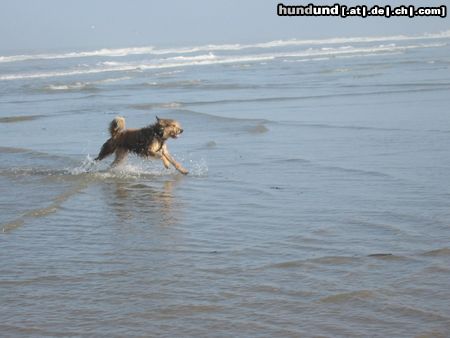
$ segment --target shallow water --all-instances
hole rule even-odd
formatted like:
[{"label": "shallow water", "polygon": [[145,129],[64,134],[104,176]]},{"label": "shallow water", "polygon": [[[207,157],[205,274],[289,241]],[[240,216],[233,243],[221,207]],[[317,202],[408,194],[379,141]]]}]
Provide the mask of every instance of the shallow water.
[{"label": "shallow water", "polygon": [[[450,80],[449,33],[431,36],[348,39],[320,41],[283,41],[251,45],[203,46],[167,49],[150,48],[7,55],[0,57],[0,201],[1,255],[0,275],[1,331],[4,336],[213,336],[444,337],[450,333],[450,243],[449,239],[450,169],[450,119],[448,115]],[[156,115],[178,119],[185,131],[180,139],[168,141],[172,154],[190,170],[188,177],[166,169],[158,162],[131,157],[125,166],[110,171],[110,159],[97,164],[92,161],[107,136],[107,123],[120,113],[132,128],[152,123]]]}]

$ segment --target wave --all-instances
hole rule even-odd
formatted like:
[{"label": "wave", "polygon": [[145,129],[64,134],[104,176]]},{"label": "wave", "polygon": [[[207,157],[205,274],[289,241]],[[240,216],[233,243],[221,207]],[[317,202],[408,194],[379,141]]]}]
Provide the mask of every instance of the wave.
[{"label": "wave", "polygon": [[39,73],[30,73],[12,74],[4,75],[0,76],[0,80],[12,80],[25,79],[46,78],[59,77],[79,75],[84,75],[100,73],[107,72],[124,71],[128,71],[136,70],[136,67],[130,67],[125,67],[117,68],[119,67],[101,68],[96,68],[79,70],[59,71]]},{"label": "wave", "polygon": [[167,60],[184,61],[194,61],[213,60],[218,58],[211,52],[209,53],[204,55],[190,56],[180,56],[168,58]]},{"label": "wave", "polygon": [[372,299],[376,297],[376,293],[374,291],[370,290],[359,290],[357,291],[341,292],[324,297],[320,299],[320,302],[327,303],[331,303],[336,304],[345,303],[353,301],[366,301]]},{"label": "wave", "polygon": [[143,110],[164,109],[177,109],[182,107],[182,104],[177,102],[168,102],[164,103],[151,103],[133,104],[129,105],[129,108],[139,110]]},{"label": "wave", "polygon": [[98,85],[112,83],[131,79],[131,77],[119,77],[117,78],[110,78],[96,81],[84,82],[79,81],[71,83],[65,84],[51,84],[36,90],[42,90],[48,92],[53,92],[80,91],[84,91],[93,92],[101,90],[96,86]]},{"label": "wave", "polygon": [[85,75],[108,72],[140,72],[149,70],[171,68],[177,68],[193,66],[203,66],[221,64],[250,63],[273,60],[283,58],[304,58],[308,59],[312,57],[334,57],[342,55],[367,55],[397,52],[402,52],[413,49],[445,47],[447,44],[443,43],[436,44],[418,44],[414,45],[398,46],[394,44],[359,48],[348,46],[337,48],[326,48],[314,49],[310,48],[306,50],[298,52],[283,52],[252,55],[230,56],[217,56],[213,54],[202,55],[191,57],[184,57],[170,58],[140,62],[105,62],[98,64],[95,68],[79,69],[74,69],[63,71],[57,71],[38,73],[30,73],[8,74],[0,76],[0,80],[11,80],[58,77],[80,75]]},{"label": "wave", "polygon": [[425,253],[422,254],[425,256],[429,256],[433,257],[440,256],[450,256],[450,247],[445,247],[443,248],[442,248],[425,252]]},{"label": "wave", "polygon": [[301,40],[294,39],[286,40],[278,40],[265,43],[261,43],[250,45],[243,45],[242,48],[267,48],[291,46],[306,45],[336,44],[363,43],[389,41],[401,41],[420,40],[441,39],[450,38],[450,30],[437,33],[427,33],[420,35],[413,36],[401,35],[385,36],[363,37],[354,37],[332,38],[319,39]]},{"label": "wave", "polygon": [[259,125],[249,127],[248,126],[247,131],[252,134],[260,134],[268,132],[270,130],[263,124],[257,124]]},{"label": "wave", "polygon": [[385,53],[402,52],[407,50],[425,48],[430,48],[443,47],[448,44],[442,43],[437,43],[435,44],[424,44],[408,45],[398,46],[395,44],[383,45],[368,47],[356,48],[352,46],[346,46],[338,48],[333,48],[309,49],[305,51],[288,53],[284,53],[272,54],[275,58],[286,57],[308,57],[308,58],[317,56],[321,57],[326,56],[331,56],[331,57],[343,55],[355,55],[353,54],[364,56],[368,55],[370,56],[377,55],[380,53]]},{"label": "wave", "polygon": [[49,85],[43,88],[44,91],[87,91],[92,92],[99,91],[97,90],[99,89],[87,82],[86,83],[82,82],[76,82],[71,84]]},{"label": "wave", "polygon": [[[45,116],[43,115],[16,115],[18,116],[14,116],[0,117],[0,123],[14,123],[18,122],[29,121],[34,120]],[[4,147],[0,147],[0,149],[2,148]]]},{"label": "wave", "polygon": [[373,254],[370,254],[366,256],[370,258],[377,259],[387,261],[409,261],[412,259],[411,258],[404,256],[399,255],[395,255],[391,253],[377,253]]},{"label": "wave", "polygon": [[361,260],[361,257],[351,256],[325,256],[323,257],[295,260],[286,261],[274,263],[264,266],[265,269],[290,269],[297,268],[308,265],[350,265]]},{"label": "wave", "polygon": [[25,153],[29,151],[28,149],[24,148],[8,147],[0,146],[0,153]]},{"label": "wave", "polygon": [[155,55],[192,53],[205,51],[209,52],[216,51],[235,51],[247,49],[267,49],[281,47],[312,45],[347,44],[350,43],[364,43],[390,41],[401,41],[422,40],[443,39],[450,38],[450,30],[437,33],[428,33],[420,35],[411,36],[405,35],[381,36],[367,37],[350,37],[300,40],[296,39],[282,40],[276,40],[268,42],[249,44],[225,44],[219,45],[211,44],[200,46],[187,47],[164,49],[156,49],[152,46],[121,48],[111,49],[105,48],[97,50],[76,52],[45,54],[28,54],[4,56],[0,56],[0,63],[14,62],[45,59],[45,60],[75,58],[107,56],[108,57],[122,57],[130,55],[137,55],[150,54]]},{"label": "wave", "polygon": [[161,108],[168,107],[173,109],[170,113],[173,118],[183,118],[187,116],[191,118],[197,118],[202,120],[206,119],[215,121],[219,121],[223,123],[228,122],[236,122],[241,124],[245,123],[253,125],[276,124],[277,122],[270,120],[259,118],[247,118],[229,117],[216,115],[209,113],[201,112],[185,109],[180,109],[181,104],[177,103],[159,103],[155,104],[147,104],[129,105],[128,107],[132,109],[145,110],[150,110],[156,107]]},{"label": "wave", "polygon": [[65,71],[59,71],[40,73],[25,73],[4,75],[0,76],[0,80],[13,80],[26,79],[47,78],[69,76],[94,74],[108,72],[139,72],[147,70],[193,66],[199,66],[217,64],[221,64],[245,62],[251,62],[263,60],[270,60],[275,58],[272,56],[245,56],[243,57],[237,57],[225,58],[210,60],[203,60],[199,61],[197,60],[185,62],[153,63],[148,64],[130,63],[118,63],[111,66],[93,68],[89,69],[76,69]]},{"label": "wave", "polygon": [[107,49],[107,48],[91,51],[72,52],[56,54],[38,54],[20,55],[4,56],[0,56],[0,63],[15,62],[21,61],[36,60],[41,60],[64,59],[71,58],[94,57],[104,56],[117,57],[132,55],[149,54],[155,48],[151,47],[133,47],[129,48]]},{"label": "wave", "polygon": [[[428,86],[430,87],[409,88],[394,90],[374,90],[356,93],[323,94],[299,96],[273,96],[263,97],[226,99],[206,101],[183,101],[163,103],[146,103],[132,104],[127,107],[138,110],[150,110],[160,108],[178,108],[202,106],[213,105],[222,105],[244,103],[261,103],[282,102],[306,100],[312,100],[344,97],[367,96],[377,96],[387,94],[396,94],[411,93],[433,91],[449,91],[447,86],[440,87]],[[380,128],[367,126],[337,125],[307,123],[299,124],[297,125],[305,127],[324,128],[335,128],[361,130],[365,129],[370,130],[397,131],[414,131],[410,129],[400,128]],[[443,130],[428,130],[432,132],[441,132],[446,133],[449,131]],[[295,123],[290,120],[290,124]]]}]

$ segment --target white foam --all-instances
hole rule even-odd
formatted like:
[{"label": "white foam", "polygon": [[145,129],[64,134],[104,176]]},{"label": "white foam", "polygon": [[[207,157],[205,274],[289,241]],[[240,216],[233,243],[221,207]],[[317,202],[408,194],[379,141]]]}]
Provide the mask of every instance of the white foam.
[{"label": "white foam", "polygon": [[185,61],[183,62],[190,61],[195,61],[214,60],[218,58],[211,52],[209,53],[204,55],[190,56],[180,56],[168,58],[165,60],[181,61]]},{"label": "white foam", "polygon": [[[169,169],[164,168],[160,161],[155,161],[144,159],[134,157],[124,164],[113,168],[109,168],[109,162],[95,162],[89,154],[88,154],[79,167],[65,169],[67,174],[76,176],[85,174],[92,175],[97,178],[106,179],[111,178],[134,179],[147,176],[165,176],[178,175],[178,172],[172,167]],[[179,161],[188,163],[189,176],[198,177],[202,177],[207,176],[208,168],[205,159],[185,161],[183,158]]]},{"label": "white foam", "polygon": [[104,179],[109,178],[138,178],[143,175],[162,175],[163,171],[161,168],[151,168],[152,163],[148,161],[145,165],[141,160],[134,164],[129,163],[113,168],[109,168],[109,161],[98,162],[94,161],[90,155],[88,154],[81,164],[77,167],[73,168],[67,168],[66,171],[68,174],[77,176],[87,174],[92,175],[95,177]]},{"label": "white foam", "polygon": [[80,82],[78,81],[73,83],[67,84],[51,84],[45,87],[45,89],[49,90],[58,91],[63,91],[78,90],[86,88],[88,88],[91,86],[95,86],[96,84],[100,84],[117,82],[127,80],[132,78],[130,77],[119,77],[117,78],[110,78],[96,81],[88,82]]},{"label": "white foam", "polygon": [[172,68],[198,65],[200,66],[205,65],[218,64],[242,62],[249,62],[274,59],[272,56],[245,56],[243,57],[236,57],[216,59],[193,60],[186,62],[150,63],[117,63],[116,65],[107,67],[99,67],[88,69],[74,69],[66,71],[57,71],[41,73],[25,73],[2,75],[0,76],[0,80],[13,80],[24,79],[47,78],[69,76],[95,74],[97,73],[110,72],[138,71],[156,69]]},{"label": "white foam", "polygon": [[106,72],[125,71],[130,71],[137,70],[137,66],[123,66],[119,67],[118,66],[114,67],[100,67],[88,69],[76,69],[65,71],[59,71],[36,73],[26,73],[12,74],[4,75],[0,76],[0,80],[11,80],[24,79],[47,78],[58,77],[80,75],[84,75],[100,73]]},{"label": "white foam", "polygon": [[295,39],[287,40],[279,40],[263,43],[241,46],[241,49],[246,48],[267,48],[291,46],[308,45],[336,44],[363,43],[389,41],[403,41],[418,40],[441,39],[450,38],[450,30],[449,30],[437,33],[428,33],[420,35],[412,36],[403,35],[385,36],[363,37],[353,37],[333,38],[319,39],[299,40]]},{"label": "white foam", "polygon": [[343,55],[354,55],[358,54],[362,55],[366,54],[402,52],[407,50],[423,48],[436,48],[448,45],[444,43],[435,43],[433,44],[424,44],[406,45],[398,46],[394,44],[364,47],[358,47],[346,46],[335,48],[311,48],[297,52],[284,52],[249,55],[215,56],[214,54],[202,55],[195,57],[172,58],[135,62],[115,62],[111,65],[107,65],[103,64],[94,68],[82,69],[79,68],[65,71],[57,71],[42,73],[29,73],[9,74],[0,76],[0,80],[30,79],[37,78],[46,78],[67,76],[82,75],[109,72],[140,71],[169,68],[175,68],[193,66],[201,66],[219,64],[247,63],[268,61],[280,58],[304,58],[308,59],[316,57],[331,57]]},{"label": "white foam", "polygon": [[443,39],[450,38],[450,30],[437,33],[428,33],[414,36],[400,35],[389,36],[332,38],[300,40],[296,39],[284,40],[277,40],[268,42],[249,44],[230,44],[216,45],[212,44],[200,46],[165,49],[156,49],[152,46],[109,49],[106,48],[92,51],[88,51],[48,54],[31,54],[4,56],[0,56],[0,63],[34,60],[45,59],[57,59],[76,58],[106,56],[109,57],[121,57],[131,55],[135,55],[150,54],[154,55],[175,54],[186,54],[200,52],[204,51],[208,52],[219,51],[234,51],[253,48],[262,49],[267,49],[281,47],[311,45],[348,44],[390,41],[430,40],[431,39]]},{"label": "white foam", "polygon": [[103,80],[94,81],[93,83],[111,83],[115,82],[124,81],[132,79],[132,77],[126,76],[122,77],[114,78],[103,79]]},{"label": "white foam", "polygon": [[367,54],[381,53],[396,52],[406,51],[411,49],[430,48],[443,47],[447,45],[444,43],[438,43],[436,44],[422,44],[412,45],[398,46],[394,44],[387,45],[383,45],[368,47],[364,47],[356,48],[351,46],[347,46],[338,48],[333,48],[309,49],[305,51],[288,53],[271,54],[275,57],[303,57],[326,56],[333,56],[349,54],[358,54],[362,55]]},{"label": "white foam", "polygon": [[130,48],[108,49],[103,49],[91,51],[71,52],[67,53],[53,54],[40,54],[20,55],[4,56],[0,56],[0,62],[4,63],[7,62],[12,62],[33,60],[46,59],[64,59],[71,58],[94,57],[101,56],[118,57],[130,55],[148,54],[152,52],[154,48],[152,47],[132,47]]},{"label": "white foam", "polygon": [[109,61],[104,61],[106,62],[101,62],[96,65],[105,66],[113,66],[113,67],[121,64],[119,63],[121,62]]},{"label": "white foam", "polygon": [[65,85],[50,85],[46,87],[45,88],[49,90],[60,91],[75,90],[82,89],[88,87],[90,83],[88,82],[85,83],[81,82],[76,82],[76,83]]}]

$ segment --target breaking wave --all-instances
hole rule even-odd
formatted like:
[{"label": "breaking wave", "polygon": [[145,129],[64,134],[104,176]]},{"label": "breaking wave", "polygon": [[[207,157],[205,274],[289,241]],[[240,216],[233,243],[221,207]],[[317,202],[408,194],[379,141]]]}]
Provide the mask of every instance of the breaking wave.
[{"label": "breaking wave", "polygon": [[131,62],[114,62],[108,61],[97,64],[92,68],[78,68],[66,70],[61,70],[48,72],[7,74],[0,76],[0,80],[8,80],[46,78],[69,76],[94,74],[108,72],[140,72],[149,70],[195,66],[201,66],[221,64],[248,63],[267,61],[283,58],[304,58],[309,59],[312,57],[335,57],[353,55],[368,55],[398,52],[403,52],[412,49],[445,47],[446,43],[436,43],[434,44],[419,44],[398,46],[393,44],[364,47],[343,46],[336,48],[311,48],[297,52],[286,52],[270,53],[251,55],[237,55],[217,56],[211,53],[205,55],[191,56],[182,56],[152,60]]},{"label": "breaking wave", "polygon": [[450,30],[442,32],[412,36],[402,35],[385,36],[363,37],[350,37],[302,40],[295,39],[281,40],[276,40],[268,42],[249,44],[225,44],[219,45],[211,44],[200,46],[187,47],[163,49],[157,49],[152,46],[122,48],[110,49],[106,48],[90,51],[70,52],[64,53],[28,54],[4,56],[0,56],[0,63],[14,62],[44,59],[48,60],[55,59],[80,58],[87,57],[122,57],[130,55],[139,55],[150,54],[155,55],[192,53],[205,51],[209,52],[216,51],[233,51],[256,48],[257,49],[265,49],[279,47],[331,44],[364,43],[388,41],[401,41],[441,39],[450,38]]}]

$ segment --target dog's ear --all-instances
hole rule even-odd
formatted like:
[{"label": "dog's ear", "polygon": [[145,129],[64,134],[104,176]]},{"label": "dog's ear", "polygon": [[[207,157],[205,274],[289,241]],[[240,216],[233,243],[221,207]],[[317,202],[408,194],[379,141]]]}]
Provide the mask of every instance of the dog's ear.
[{"label": "dog's ear", "polygon": [[157,115],[156,118],[157,122],[160,122],[160,119]]}]

